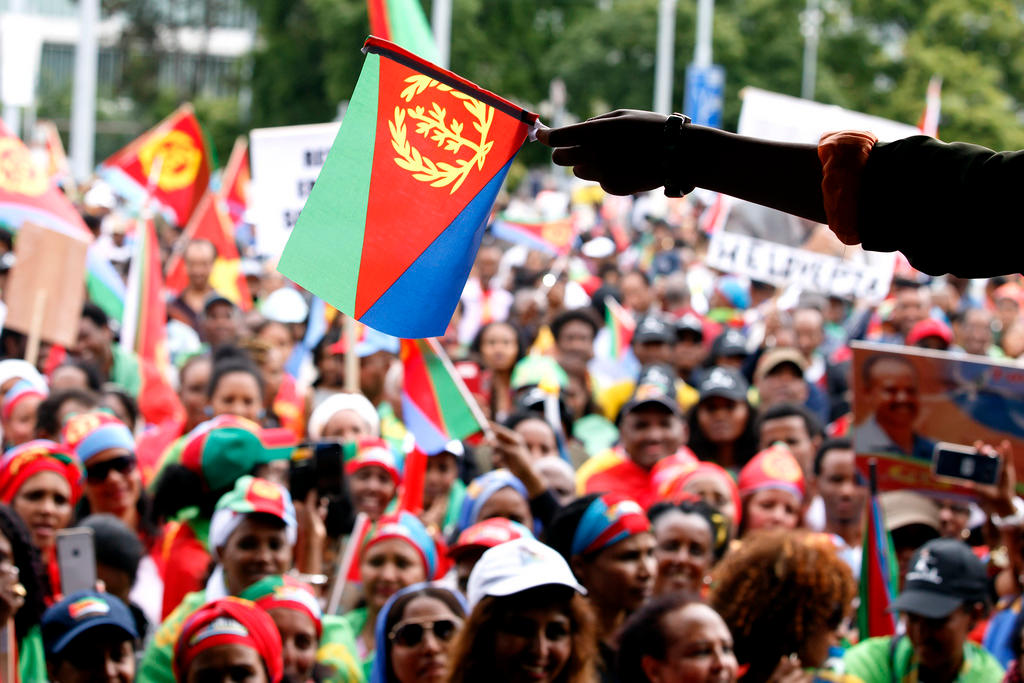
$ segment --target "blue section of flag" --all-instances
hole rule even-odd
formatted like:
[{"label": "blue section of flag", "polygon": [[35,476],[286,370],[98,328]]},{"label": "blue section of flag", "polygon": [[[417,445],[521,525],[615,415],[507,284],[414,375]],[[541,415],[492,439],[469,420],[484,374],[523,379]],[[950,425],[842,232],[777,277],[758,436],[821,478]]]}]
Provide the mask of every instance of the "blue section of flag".
[{"label": "blue section of flag", "polygon": [[[481,241],[488,216],[512,162],[511,158],[453,221],[366,312],[359,321],[379,331],[407,338],[425,338],[442,334],[455,309]],[[433,295],[425,298],[423,292],[429,289]]]},{"label": "blue section of flag", "polygon": [[300,369],[306,358],[310,356],[313,349],[327,331],[326,314],[326,304],[321,298],[314,295],[310,303],[306,332],[304,338],[301,343],[295,345],[291,354],[285,365],[285,370],[293,377],[298,377]]},{"label": "blue section of flag", "polygon": [[523,245],[527,247],[556,257],[559,253],[553,248],[551,244],[539,238],[535,235],[521,228],[515,224],[498,219],[492,224],[490,230],[494,237],[510,242]]},{"label": "blue section of flag", "polygon": [[403,392],[402,397],[402,419],[407,430],[413,435],[416,445],[424,452],[429,454],[442,452],[450,439],[447,435],[442,432],[423,414],[414,401]]}]

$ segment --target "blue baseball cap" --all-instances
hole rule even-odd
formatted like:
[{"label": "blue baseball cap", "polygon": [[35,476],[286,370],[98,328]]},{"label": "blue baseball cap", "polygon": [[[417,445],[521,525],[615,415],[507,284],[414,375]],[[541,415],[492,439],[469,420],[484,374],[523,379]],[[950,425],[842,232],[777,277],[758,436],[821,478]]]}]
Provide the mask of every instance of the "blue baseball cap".
[{"label": "blue baseball cap", "polygon": [[88,630],[105,626],[112,626],[120,629],[133,640],[138,639],[134,618],[124,603],[111,594],[92,591],[81,591],[68,596],[46,610],[41,618],[41,631],[47,656],[58,655],[77,638]]}]

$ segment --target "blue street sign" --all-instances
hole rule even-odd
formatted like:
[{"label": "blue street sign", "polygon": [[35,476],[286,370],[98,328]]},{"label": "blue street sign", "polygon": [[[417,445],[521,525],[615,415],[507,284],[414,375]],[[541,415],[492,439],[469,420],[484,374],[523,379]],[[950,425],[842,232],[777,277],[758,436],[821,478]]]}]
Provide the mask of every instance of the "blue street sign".
[{"label": "blue street sign", "polygon": [[684,103],[684,113],[691,118],[693,123],[712,127],[721,128],[724,94],[725,71],[723,66],[714,64],[704,67],[698,67],[691,63],[686,69],[686,85]]}]

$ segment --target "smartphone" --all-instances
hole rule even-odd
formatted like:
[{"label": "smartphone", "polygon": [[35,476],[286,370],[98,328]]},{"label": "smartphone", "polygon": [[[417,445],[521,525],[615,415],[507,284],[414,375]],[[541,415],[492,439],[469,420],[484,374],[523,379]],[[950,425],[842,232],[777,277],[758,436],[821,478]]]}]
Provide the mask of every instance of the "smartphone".
[{"label": "smartphone", "polygon": [[342,444],[338,442],[328,442],[307,442],[302,444],[295,450],[291,462],[289,481],[289,490],[294,500],[303,501],[311,490],[315,489],[322,495],[342,494],[344,478]]},{"label": "smartphone", "polygon": [[85,590],[96,591],[97,576],[93,530],[85,527],[76,527],[57,531],[56,537],[56,549],[61,585],[61,592],[65,595]]},{"label": "smartphone", "polygon": [[986,455],[971,447],[952,443],[940,442],[934,448],[932,465],[933,473],[938,478],[972,482],[984,485],[997,485],[1001,473],[1002,461],[999,457]]}]

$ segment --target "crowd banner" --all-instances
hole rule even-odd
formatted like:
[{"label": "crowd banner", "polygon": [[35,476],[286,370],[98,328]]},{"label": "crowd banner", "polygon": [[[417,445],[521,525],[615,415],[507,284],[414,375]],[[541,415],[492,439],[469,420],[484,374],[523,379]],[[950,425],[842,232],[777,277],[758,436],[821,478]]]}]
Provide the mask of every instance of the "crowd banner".
[{"label": "crowd banner", "polygon": [[[809,291],[845,297],[860,297],[869,302],[880,302],[887,293],[894,262],[894,254],[866,252],[859,247],[845,246],[823,225],[761,206],[730,198],[718,206],[720,213],[711,237],[709,265],[779,286],[795,285]],[[916,127],[834,106],[748,87],[742,91],[743,100],[738,129],[741,135],[792,143],[816,144],[824,133],[848,129],[872,131],[883,141],[903,138],[920,133]]]},{"label": "crowd banner", "polygon": [[[858,469],[867,477],[870,460],[877,463],[878,490],[912,489],[935,495],[955,497],[973,496],[972,489],[935,478],[932,470],[932,456],[936,442],[946,442],[968,446],[979,440],[994,446],[1006,439],[1012,445],[1017,472],[1024,472],[1024,368],[1008,362],[960,353],[864,342],[853,342],[854,418],[853,436]],[[1018,482],[1018,491],[1024,491],[1024,484]]]},{"label": "crowd banner", "polygon": [[279,256],[315,183],[340,126],[339,122],[328,123],[256,129],[250,132],[250,206],[255,222],[257,252],[263,255]]},{"label": "crowd banner", "polygon": [[89,244],[86,240],[31,223],[24,223],[19,231],[15,246],[15,265],[11,270],[4,294],[9,309],[5,326],[28,335],[38,332],[42,340],[67,347],[73,346],[77,338],[84,297],[83,283],[86,276],[86,255]]}]

